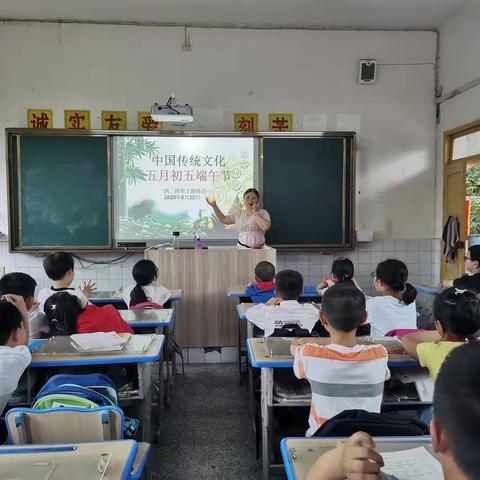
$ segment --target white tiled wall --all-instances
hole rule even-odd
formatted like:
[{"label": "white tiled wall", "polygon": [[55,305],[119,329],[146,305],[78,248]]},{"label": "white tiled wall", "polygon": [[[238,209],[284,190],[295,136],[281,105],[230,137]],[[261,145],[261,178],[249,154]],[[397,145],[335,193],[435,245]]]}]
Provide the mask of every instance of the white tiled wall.
[{"label": "white tiled wall", "polygon": [[440,241],[436,239],[410,240],[380,240],[369,243],[360,243],[354,252],[332,252],[326,253],[314,252],[310,253],[288,252],[279,252],[277,259],[277,271],[285,268],[298,270],[303,275],[306,284],[315,284],[322,278],[329,276],[333,260],[338,257],[345,256],[351,259],[355,266],[355,276],[364,291],[371,294],[373,286],[370,273],[374,271],[379,262],[388,258],[395,258],[405,262],[409,270],[409,281],[413,284],[431,284],[438,283],[440,268],[439,264],[440,254]]}]

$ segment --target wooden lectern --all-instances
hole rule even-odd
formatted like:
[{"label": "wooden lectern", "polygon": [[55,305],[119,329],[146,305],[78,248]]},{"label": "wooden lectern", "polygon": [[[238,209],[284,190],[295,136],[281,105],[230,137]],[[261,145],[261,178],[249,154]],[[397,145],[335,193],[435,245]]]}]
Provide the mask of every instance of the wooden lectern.
[{"label": "wooden lectern", "polygon": [[236,247],[210,247],[209,249],[199,250],[188,249],[170,250],[149,249],[145,251],[145,258],[152,260],[157,266],[159,270],[158,283],[171,289],[184,288],[184,300],[176,305],[176,337],[182,347],[217,347],[238,345],[238,319],[235,312],[235,300],[227,298],[227,291],[230,286],[246,284],[254,281],[254,268],[259,261],[268,261],[276,266],[276,250],[271,248],[259,249],[240,249]]}]

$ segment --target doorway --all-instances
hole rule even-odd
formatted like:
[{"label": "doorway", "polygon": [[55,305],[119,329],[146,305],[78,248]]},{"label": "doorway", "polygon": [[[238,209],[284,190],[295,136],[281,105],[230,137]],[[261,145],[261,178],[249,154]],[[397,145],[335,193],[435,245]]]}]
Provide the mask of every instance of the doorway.
[{"label": "doorway", "polygon": [[[467,249],[469,245],[480,243],[480,120],[471,124],[463,126],[445,133],[444,140],[444,191],[443,218],[444,224],[450,216],[458,217],[460,227],[460,240],[464,242]],[[442,256],[441,265],[441,273],[442,281],[451,280],[460,276],[464,273],[463,261],[465,253],[465,249],[459,249],[453,262],[447,263],[444,255]]]}]

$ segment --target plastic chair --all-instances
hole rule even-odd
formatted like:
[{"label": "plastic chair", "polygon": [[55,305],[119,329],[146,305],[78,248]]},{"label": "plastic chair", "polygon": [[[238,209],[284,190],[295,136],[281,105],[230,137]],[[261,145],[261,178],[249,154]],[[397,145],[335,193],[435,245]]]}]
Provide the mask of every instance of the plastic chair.
[{"label": "plastic chair", "polygon": [[[55,408],[43,410],[36,410],[24,408],[15,408],[8,411],[5,417],[10,443],[14,445],[43,444],[57,444],[99,442],[110,440],[122,440],[124,418],[122,410],[117,407],[100,407],[91,409],[73,408]],[[138,480],[141,476],[147,460],[151,445],[145,442],[138,442],[136,455],[129,478],[131,480]]]},{"label": "plastic chair", "polygon": [[63,443],[81,443],[122,439],[123,435],[124,414],[120,408],[108,406],[88,409],[69,407],[61,407],[39,410],[24,408],[15,408],[8,411],[5,417],[10,441],[13,445],[26,444]]},{"label": "plastic chair", "polygon": [[147,302],[142,302],[133,306],[129,307],[130,310],[144,310],[159,309],[163,309],[163,306],[154,302],[146,301]]}]

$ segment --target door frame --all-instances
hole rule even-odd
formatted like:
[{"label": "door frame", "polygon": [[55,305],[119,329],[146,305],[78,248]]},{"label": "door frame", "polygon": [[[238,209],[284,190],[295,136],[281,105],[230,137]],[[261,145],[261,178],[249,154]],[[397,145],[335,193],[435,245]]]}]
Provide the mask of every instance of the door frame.
[{"label": "door frame", "polygon": [[[448,131],[444,132],[443,147],[443,224],[444,225],[448,217],[447,206],[447,197],[448,193],[447,186],[447,166],[453,164],[458,165],[462,165],[466,173],[467,165],[474,163],[480,163],[480,154],[470,156],[454,160],[452,159],[453,149],[453,144],[455,139],[475,132],[480,131],[480,119],[477,120]],[[441,281],[445,280],[446,262],[444,254],[441,257]],[[465,235],[466,227],[465,223],[467,220],[464,213],[460,221],[461,235]],[[460,271],[460,264],[463,263],[463,257],[459,255],[456,261]],[[466,196],[466,181],[463,190],[463,195]],[[468,242],[467,237],[464,242]]]}]

